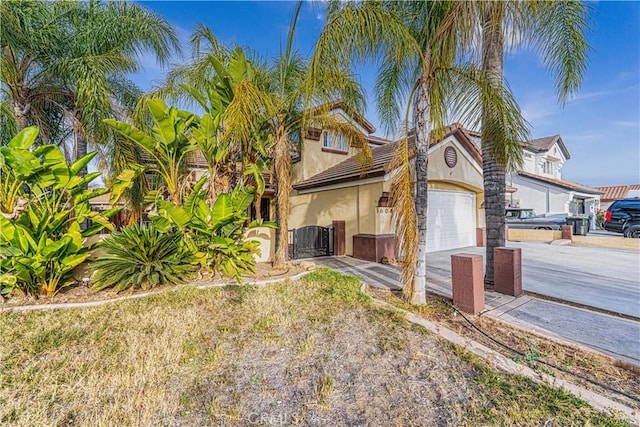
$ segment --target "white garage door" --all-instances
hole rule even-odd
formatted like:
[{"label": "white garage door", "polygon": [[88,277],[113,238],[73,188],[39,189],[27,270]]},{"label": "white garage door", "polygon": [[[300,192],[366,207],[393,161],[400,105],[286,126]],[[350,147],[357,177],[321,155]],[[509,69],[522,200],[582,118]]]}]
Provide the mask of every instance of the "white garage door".
[{"label": "white garage door", "polygon": [[431,252],[465,247],[476,246],[476,223],[475,194],[468,192],[429,190],[428,195],[427,228],[427,252]]}]

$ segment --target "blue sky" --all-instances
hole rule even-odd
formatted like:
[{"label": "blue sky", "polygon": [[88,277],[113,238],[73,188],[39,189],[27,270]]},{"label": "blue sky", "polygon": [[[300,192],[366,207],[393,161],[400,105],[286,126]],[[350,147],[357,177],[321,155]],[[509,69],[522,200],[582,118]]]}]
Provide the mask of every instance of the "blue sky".
[{"label": "blue sky", "polygon": [[[617,2],[601,1],[588,3],[591,8],[592,27],[588,37],[591,48],[588,69],[580,92],[562,108],[556,100],[553,81],[536,54],[530,51],[520,51],[507,55],[505,63],[505,75],[526,118],[532,126],[531,137],[535,138],[557,134],[561,134],[572,155],[563,168],[563,179],[582,183],[591,186],[630,184],[640,183],[640,1]],[[295,3],[291,1],[234,2],[198,1],[140,1],[139,3],[163,16],[175,27],[187,55],[189,51],[187,39],[198,22],[207,25],[220,40],[227,44],[237,44],[250,47],[268,57],[275,57],[284,43]],[[304,4],[296,32],[297,49],[303,54],[311,55],[314,44],[324,24],[324,4],[313,0]],[[153,62],[152,57],[143,57],[144,70],[132,77],[134,81],[144,89],[148,89],[163,78],[166,71]],[[373,88],[373,70],[370,66],[359,70],[359,77],[365,88]],[[376,133],[384,137],[376,113],[376,105],[370,100],[365,116],[380,130]]]}]

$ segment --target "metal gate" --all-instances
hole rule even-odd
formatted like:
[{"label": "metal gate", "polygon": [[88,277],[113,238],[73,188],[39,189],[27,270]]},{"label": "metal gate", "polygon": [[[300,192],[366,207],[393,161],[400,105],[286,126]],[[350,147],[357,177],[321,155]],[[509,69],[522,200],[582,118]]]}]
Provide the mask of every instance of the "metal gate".
[{"label": "metal gate", "polygon": [[323,256],[328,256],[333,255],[334,250],[333,227],[310,226],[306,226],[301,228],[289,230],[288,236],[289,248],[289,259],[296,259]]}]

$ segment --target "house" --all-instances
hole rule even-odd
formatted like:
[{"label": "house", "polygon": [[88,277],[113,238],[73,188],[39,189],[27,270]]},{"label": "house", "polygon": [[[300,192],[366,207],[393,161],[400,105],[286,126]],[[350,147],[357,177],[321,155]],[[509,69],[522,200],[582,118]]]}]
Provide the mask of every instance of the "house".
[{"label": "house", "polygon": [[640,197],[640,184],[635,184],[631,185],[606,186],[602,187],[595,187],[595,189],[603,193],[600,199],[600,211],[606,211],[613,202],[618,199],[636,197]]},{"label": "house", "polygon": [[[391,188],[391,181],[394,171],[390,165],[398,142],[393,142],[371,135],[376,129],[363,119],[352,116],[338,106],[334,111],[344,120],[349,120],[366,135],[372,150],[373,162],[364,170],[357,153],[338,136],[320,130],[306,134],[299,159],[293,166],[291,205],[289,227],[296,228],[311,225],[329,226],[335,220],[345,221],[345,251],[347,255],[379,262],[384,257],[394,258],[395,235],[392,209],[387,206],[386,201]],[[476,228],[484,224],[484,212],[480,209],[483,198],[482,158],[479,148],[460,124],[447,127],[445,137],[438,141],[433,141],[429,149],[428,189],[428,252],[472,246],[476,246]]]},{"label": "house", "polygon": [[[561,171],[566,161],[570,159],[570,154],[560,134],[523,142],[523,168],[515,172],[508,173],[506,179],[507,185],[516,190],[508,196],[508,204],[513,207],[533,208],[537,213],[568,213],[574,215],[593,215],[598,212],[601,192],[596,189],[562,179]],[[591,222],[595,227],[595,221]]]}]

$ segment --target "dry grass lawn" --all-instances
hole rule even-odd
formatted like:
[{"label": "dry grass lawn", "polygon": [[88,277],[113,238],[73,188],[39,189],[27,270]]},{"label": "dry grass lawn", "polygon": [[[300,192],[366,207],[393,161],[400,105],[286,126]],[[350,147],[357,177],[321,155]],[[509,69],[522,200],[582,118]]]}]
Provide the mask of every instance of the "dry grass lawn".
[{"label": "dry grass lawn", "polygon": [[375,307],[367,296],[358,292],[358,280],[322,269],[299,281],[258,287],[232,287],[203,290],[183,288],[140,299],[117,302],[94,308],[3,314],[0,324],[0,423],[4,425],[37,426],[132,426],[287,425],[371,425],[375,426],[446,425],[628,425],[603,416],[584,403],[558,390],[494,372],[487,365],[409,323],[400,315]]}]

